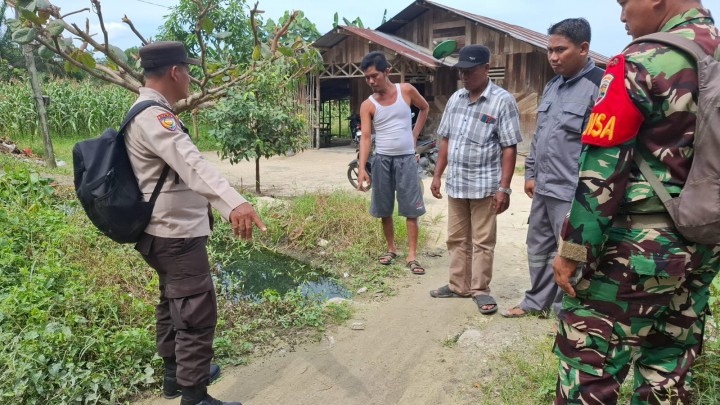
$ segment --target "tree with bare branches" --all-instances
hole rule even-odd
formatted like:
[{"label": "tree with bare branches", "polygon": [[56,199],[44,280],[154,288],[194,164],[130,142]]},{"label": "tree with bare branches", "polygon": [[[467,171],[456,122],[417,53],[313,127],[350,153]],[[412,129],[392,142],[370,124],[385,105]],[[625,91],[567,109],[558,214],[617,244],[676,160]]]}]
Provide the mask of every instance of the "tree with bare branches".
[{"label": "tree with bare branches", "polygon": [[[40,56],[62,58],[68,70],[81,70],[96,78],[136,93],[143,83],[142,71],[135,60],[129,58],[123,50],[110,43],[100,0],[88,0],[89,7],[65,13],[49,0],[8,0],[8,4],[21,11],[18,19],[8,21],[15,43],[37,45]],[[309,43],[301,38],[288,40],[287,35],[299,12],[293,12],[264,42],[259,27],[258,17],[262,12],[256,3],[249,12],[250,32],[253,38],[252,63],[242,63],[236,60],[215,60],[208,47],[209,38],[216,42],[227,38],[227,32],[218,32],[212,22],[212,15],[220,6],[221,0],[185,0],[194,6],[197,12],[192,25],[192,31],[197,47],[195,56],[202,61],[202,67],[192,74],[193,90],[189,97],[176,103],[174,110],[178,113],[213,104],[228,95],[228,90],[250,79],[263,64],[272,64],[280,60],[293,66],[292,78],[300,77],[317,68],[321,62],[318,52],[310,47]],[[86,19],[84,27],[67,21],[68,16],[88,12],[94,14],[101,33],[91,32],[90,18]],[[127,15],[121,18],[144,45],[151,41],[141,34]]]}]

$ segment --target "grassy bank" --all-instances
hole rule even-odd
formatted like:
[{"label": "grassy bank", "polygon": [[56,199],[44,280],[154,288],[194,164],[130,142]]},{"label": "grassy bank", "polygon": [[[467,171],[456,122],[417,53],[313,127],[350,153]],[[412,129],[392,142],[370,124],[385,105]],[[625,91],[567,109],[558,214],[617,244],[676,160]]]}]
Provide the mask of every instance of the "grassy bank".
[{"label": "grassy bank", "polygon": [[[28,404],[65,403],[116,403],[126,401],[138,392],[157,388],[161,360],[154,354],[154,304],[157,299],[157,277],[130,246],[116,244],[101,235],[92,227],[77,203],[70,188],[59,186],[47,177],[63,176],[64,170],[45,171],[42,167],[0,155],[0,202],[4,208],[0,213],[0,335],[6,343],[0,350],[0,397]],[[270,231],[251,245],[229,238],[230,230],[226,223],[219,223],[210,244],[213,262],[223,262],[223,253],[213,247],[223,244],[237,250],[250,250],[259,244],[296,253],[337,274],[348,273],[349,287],[370,286],[390,292],[383,278],[400,274],[402,268],[390,266],[376,273],[375,256],[383,247],[380,226],[365,215],[356,218],[358,212],[365,212],[367,201],[344,193],[328,195],[306,195],[287,202],[287,209],[262,208]],[[346,305],[325,306],[293,290],[283,294],[268,288],[254,300],[231,300],[219,295],[219,321],[215,350],[219,363],[242,364],[251,354],[262,353],[265,349],[317,338],[329,323],[339,322],[351,316]],[[316,248],[319,237],[328,241],[326,248]],[[242,290],[233,295],[242,297]]]},{"label": "grassy bank", "polygon": [[[282,205],[261,206],[260,213],[269,229],[267,234],[260,237],[270,246],[280,246],[309,261],[320,263],[338,276],[349,276],[346,281],[352,289],[363,287],[372,288],[376,291],[393,292],[386,289],[388,279],[407,273],[402,260],[397,260],[395,265],[385,266],[377,264],[376,257],[386,250],[385,240],[378,220],[368,215],[368,200],[352,192],[336,191],[329,195],[307,194],[282,202]],[[407,234],[404,218],[395,215],[394,219],[396,243],[400,246],[407,246]],[[423,246],[430,235],[421,227],[418,246]]]}]

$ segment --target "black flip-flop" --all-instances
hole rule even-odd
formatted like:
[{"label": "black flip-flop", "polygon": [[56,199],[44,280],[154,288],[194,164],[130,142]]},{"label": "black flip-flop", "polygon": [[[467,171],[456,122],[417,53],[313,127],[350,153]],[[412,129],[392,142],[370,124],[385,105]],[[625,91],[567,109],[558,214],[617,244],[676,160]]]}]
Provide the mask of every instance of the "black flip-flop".
[{"label": "black flip-flop", "polygon": [[[498,306],[496,302],[492,296],[483,294],[473,297],[473,299],[477,305],[480,313],[484,315],[489,315],[494,313],[498,311]],[[489,309],[484,309],[481,307],[489,305],[493,305],[493,307]]]},{"label": "black flip-flop", "polygon": [[448,285],[445,285],[437,289],[430,291],[430,295],[434,298],[469,298],[469,296],[462,296],[450,290]]}]

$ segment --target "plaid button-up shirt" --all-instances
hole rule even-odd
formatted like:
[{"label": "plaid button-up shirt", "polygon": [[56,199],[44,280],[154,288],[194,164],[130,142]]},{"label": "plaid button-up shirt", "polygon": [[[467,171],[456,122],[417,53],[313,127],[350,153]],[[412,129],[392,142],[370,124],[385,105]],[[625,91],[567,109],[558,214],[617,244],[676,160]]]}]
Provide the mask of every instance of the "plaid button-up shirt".
[{"label": "plaid button-up shirt", "polygon": [[471,103],[468,90],[462,89],[456,91],[449,100],[446,106],[437,132],[439,136],[448,138],[448,161],[446,181],[446,191],[448,196],[454,198],[479,199],[490,196],[498,190],[500,180],[502,148],[515,145],[522,141],[519,119],[519,111],[514,98],[510,93],[489,81],[487,87],[477,101]]}]

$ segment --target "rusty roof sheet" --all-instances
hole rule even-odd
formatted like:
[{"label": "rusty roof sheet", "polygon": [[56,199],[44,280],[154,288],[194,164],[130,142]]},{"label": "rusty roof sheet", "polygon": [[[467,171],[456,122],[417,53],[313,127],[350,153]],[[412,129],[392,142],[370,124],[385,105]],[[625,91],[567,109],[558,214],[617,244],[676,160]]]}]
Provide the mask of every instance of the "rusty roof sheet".
[{"label": "rusty roof sheet", "polygon": [[[506,33],[512,37],[530,44],[544,50],[546,49],[548,41],[548,36],[544,34],[522,27],[450,7],[432,1],[424,0],[417,0],[376,29],[382,32],[394,32],[429,9],[427,5],[435,6],[466,18],[493,29]],[[609,58],[596,52],[590,51],[590,57],[597,63],[605,65]]]},{"label": "rusty roof sheet", "polygon": [[356,35],[393,51],[402,56],[415,62],[434,69],[443,66],[452,66],[451,61],[439,60],[432,56],[432,51],[426,48],[414,43],[387,33],[364,28],[360,28],[352,26],[338,26],[337,28],[329,32],[314,42],[314,46],[321,49],[333,47],[345,39],[349,35]]},{"label": "rusty roof sheet", "polygon": [[[432,57],[432,51],[391,34],[428,10],[430,6],[438,7],[493,29],[506,33],[512,37],[530,44],[546,51],[548,36],[544,34],[522,27],[450,7],[429,0],[417,0],[374,30],[348,26],[340,26],[330,31],[314,42],[314,46],[319,49],[328,49],[343,41],[349,35],[357,35],[392,50],[405,57],[432,68],[436,68],[440,66],[452,66],[454,61],[451,57],[441,61]],[[609,58],[596,52],[590,51],[589,56],[598,64],[605,66]]]}]

